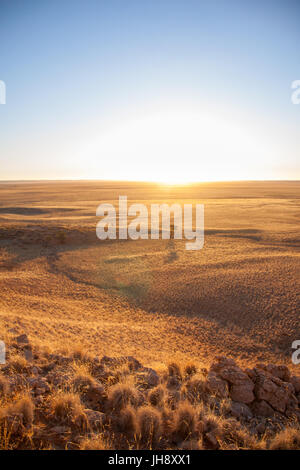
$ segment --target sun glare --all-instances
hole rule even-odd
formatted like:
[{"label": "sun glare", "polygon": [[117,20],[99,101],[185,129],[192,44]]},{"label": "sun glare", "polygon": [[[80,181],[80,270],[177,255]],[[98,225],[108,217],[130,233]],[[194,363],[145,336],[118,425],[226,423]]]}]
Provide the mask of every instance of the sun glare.
[{"label": "sun glare", "polygon": [[[259,166],[263,157],[265,162],[269,151],[261,138],[248,128],[244,128],[238,123],[223,119],[208,113],[207,112],[163,112],[136,119],[131,119],[102,131],[95,141],[89,142],[87,159],[91,161],[91,166],[93,173],[91,177],[127,180],[155,181],[167,184],[183,184],[198,181],[210,181],[244,179],[254,179],[258,177]],[[116,162],[113,174],[110,174],[112,161]]]}]

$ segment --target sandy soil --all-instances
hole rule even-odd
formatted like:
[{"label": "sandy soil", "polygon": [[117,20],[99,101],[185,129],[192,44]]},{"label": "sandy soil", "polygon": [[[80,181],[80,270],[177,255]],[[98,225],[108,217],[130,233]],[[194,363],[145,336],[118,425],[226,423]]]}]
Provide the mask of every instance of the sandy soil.
[{"label": "sandy soil", "polygon": [[[170,359],[191,360],[206,364],[217,354],[232,356],[246,366],[258,361],[284,363],[291,367],[291,342],[300,338],[299,289],[299,258],[300,182],[268,182],[212,183],[174,187],[141,183],[93,182],[8,182],[0,184],[0,324],[3,339],[10,331],[28,334],[33,344],[52,350],[65,350],[81,344],[94,354],[118,355],[127,354],[133,355],[145,364],[158,367]],[[96,238],[96,207],[103,202],[117,203],[119,195],[127,195],[129,202],[203,203],[205,207],[205,246],[201,251],[185,251],[185,241],[101,241]]]}]

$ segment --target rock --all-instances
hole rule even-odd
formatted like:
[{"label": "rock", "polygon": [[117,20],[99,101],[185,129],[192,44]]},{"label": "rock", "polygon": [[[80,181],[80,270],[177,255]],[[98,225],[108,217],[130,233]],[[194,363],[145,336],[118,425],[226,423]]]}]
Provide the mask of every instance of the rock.
[{"label": "rock", "polygon": [[89,409],[85,409],[84,411],[87,418],[88,424],[92,430],[100,430],[105,423],[106,421],[106,415],[103,413]]},{"label": "rock", "polygon": [[233,401],[242,402],[240,403],[248,404],[254,401],[255,397],[253,392],[254,386],[253,382],[248,382],[246,381],[240,385],[232,385],[231,389],[230,390],[230,396]]},{"label": "rock", "polygon": [[22,334],[18,336],[15,339],[15,341],[19,344],[29,344],[29,340],[26,334]]},{"label": "rock", "polygon": [[250,379],[249,375],[245,373],[242,369],[235,365],[233,360],[228,361],[223,358],[216,364],[210,368],[217,372],[221,379],[226,380],[230,385],[230,395],[233,401],[245,403],[251,403],[255,397],[253,393],[254,385],[253,381]]},{"label": "rock", "polygon": [[265,424],[262,422],[258,424],[255,429],[258,434],[263,434],[265,432],[266,428]]},{"label": "rock", "polygon": [[30,378],[28,379],[28,383],[29,385],[36,395],[39,395],[44,394],[50,392],[50,388],[48,383],[46,379],[42,377],[33,377],[35,378]]},{"label": "rock", "polygon": [[239,418],[244,417],[248,419],[251,419],[253,416],[253,414],[251,410],[246,404],[238,402],[232,402],[230,410],[232,415],[235,417]]},{"label": "rock", "polygon": [[261,364],[257,364],[256,368],[264,370],[273,376],[278,378],[282,380],[283,381],[289,382],[290,380],[290,372],[287,366],[285,365],[279,365],[269,364],[265,365],[260,363]]},{"label": "rock", "polygon": [[257,375],[254,392],[257,399],[266,401],[276,410],[282,413],[284,413],[289,402],[292,398],[296,401],[296,397],[293,395],[294,389],[293,385],[289,383],[284,382],[275,376],[263,371],[256,369],[256,375]]},{"label": "rock", "polygon": [[257,416],[270,417],[274,415],[274,410],[267,402],[263,400],[259,401],[255,400],[252,404],[251,407],[253,414]]},{"label": "rock", "polygon": [[[159,381],[159,377],[156,371],[150,368],[143,368],[143,370],[142,371],[137,373],[136,375],[138,383],[142,386],[147,389],[155,386],[158,385]],[[177,382],[177,378],[174,378],[176,383]],[[174,377],[170,377],[171,380]]]},{"label": "rock", "polygon": [[219,448],[219,444],[217,439],[213,432],[209,432],[205,433],[205,440],[207,441],[209,448],[215,450]]},{"label": "rock", "polygon": [[103,386],[101,385],[97,385],[95,386],[91,386],[86,390],[85,394],[85,398],[90,402],[92,406],[98,406],[102,404],[103,404],[107,397],[107,395]]},{"label": "rock", "polygon": [[215,362],[211,365],[210,370],[218,373],[221,370],[226,367],[236,366],[236,365],[235,361],[231,358],[229,358],[222,356],[217,356],[215,359],[216,362]]},{"label": "rock", "polygon": [[142,368],[142,366],[138,360],[132,356],[128,356],[114,357],[103,356],[101,360],[100,361],[100,365],[105,365],[109,367],[115,367],[119,366],[123,364],[128,364],[129,369],[132,370],[137,370],[141,368]]},{"label": "rock", "polygon": [[70,378],[67,374],[63,373],[55,372],[50,372],[46,377],[49,383],[57,387],[67,384]]},{"label": "rock", "polygon": [[147,383],[149,387],[153,387],[159,384],[159,377],[156,371],[150,368],[143,369],[145,370],[143,371],[146,372],[146,377]]},{"label": "rock", "polygon": [[33,360],[33,354],[31,350],[32,349],[24,349],[23,354],[25,358],[28,362],[32,362]]},{"label": "rock", "polygon": [[32,368],[32,373],[36,376],[38,376],[41,372],[41,371],[38,367],[34,366]]},{"label": "rock", "polygon": [[230,366],[222,369],[219,372],[220,377],[227,381],[231,384],[236,385],[240,385],[245,383],[252,384],[254,389],[254,385],[252,381],[246,373],[241,370],[238,366]]},{"label": "rock", "polygon": [[296,393],[299,393],[300,391],[300,377],[298,376],[292,376],[290,379],[290,383],[292,384],[294,388]]},{"label": "rock", "polygon": [[221,379],[215,372],[211,371],[207,374],[205,386],[208,392],[214,394],[219,397],[222,398],[228,397],[229,392],[228,390],[228,386],[226,381]]},{"label": "rock", "polygon": [[59,434],[59,435],[67,433],[70,429],[69,427],[65,426],[58,425],[50,428],[50,433]]}]

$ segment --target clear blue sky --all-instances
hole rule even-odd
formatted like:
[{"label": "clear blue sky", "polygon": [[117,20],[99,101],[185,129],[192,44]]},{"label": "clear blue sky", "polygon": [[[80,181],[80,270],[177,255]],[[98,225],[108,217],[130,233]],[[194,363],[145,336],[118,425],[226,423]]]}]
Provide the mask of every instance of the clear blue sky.
[{"label": "clear blue sky", "polygon": [[291,83],[300,78],[300,0],[213,0],[207,1],[195,0],[97,0],[0,0],[0,79],[6,83],[7,98],[5,105],[0,105],[0,179],[34,179],[75,178],[128,179],[167,179],[171,173],[177,181],[182,174],[185,180],[234,179],[300,179],[299,151],[300,107],[291,103]]}]

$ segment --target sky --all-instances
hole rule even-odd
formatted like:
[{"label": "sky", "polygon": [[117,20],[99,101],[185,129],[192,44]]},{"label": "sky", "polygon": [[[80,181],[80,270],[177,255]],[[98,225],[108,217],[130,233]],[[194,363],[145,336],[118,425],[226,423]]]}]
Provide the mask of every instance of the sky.
[{"label": "sky", "polygon": [[292,103],[292,82],[300,79],[300,2],[296,0],[209,0],[137,0],[0,0],[0,79],[6,85],[6,104],[0,104],[0,180],[53,179],[100,179],[158,181],[169,183],[183,183],[192,181],[300,179],[299,141],[300,106]]}]

